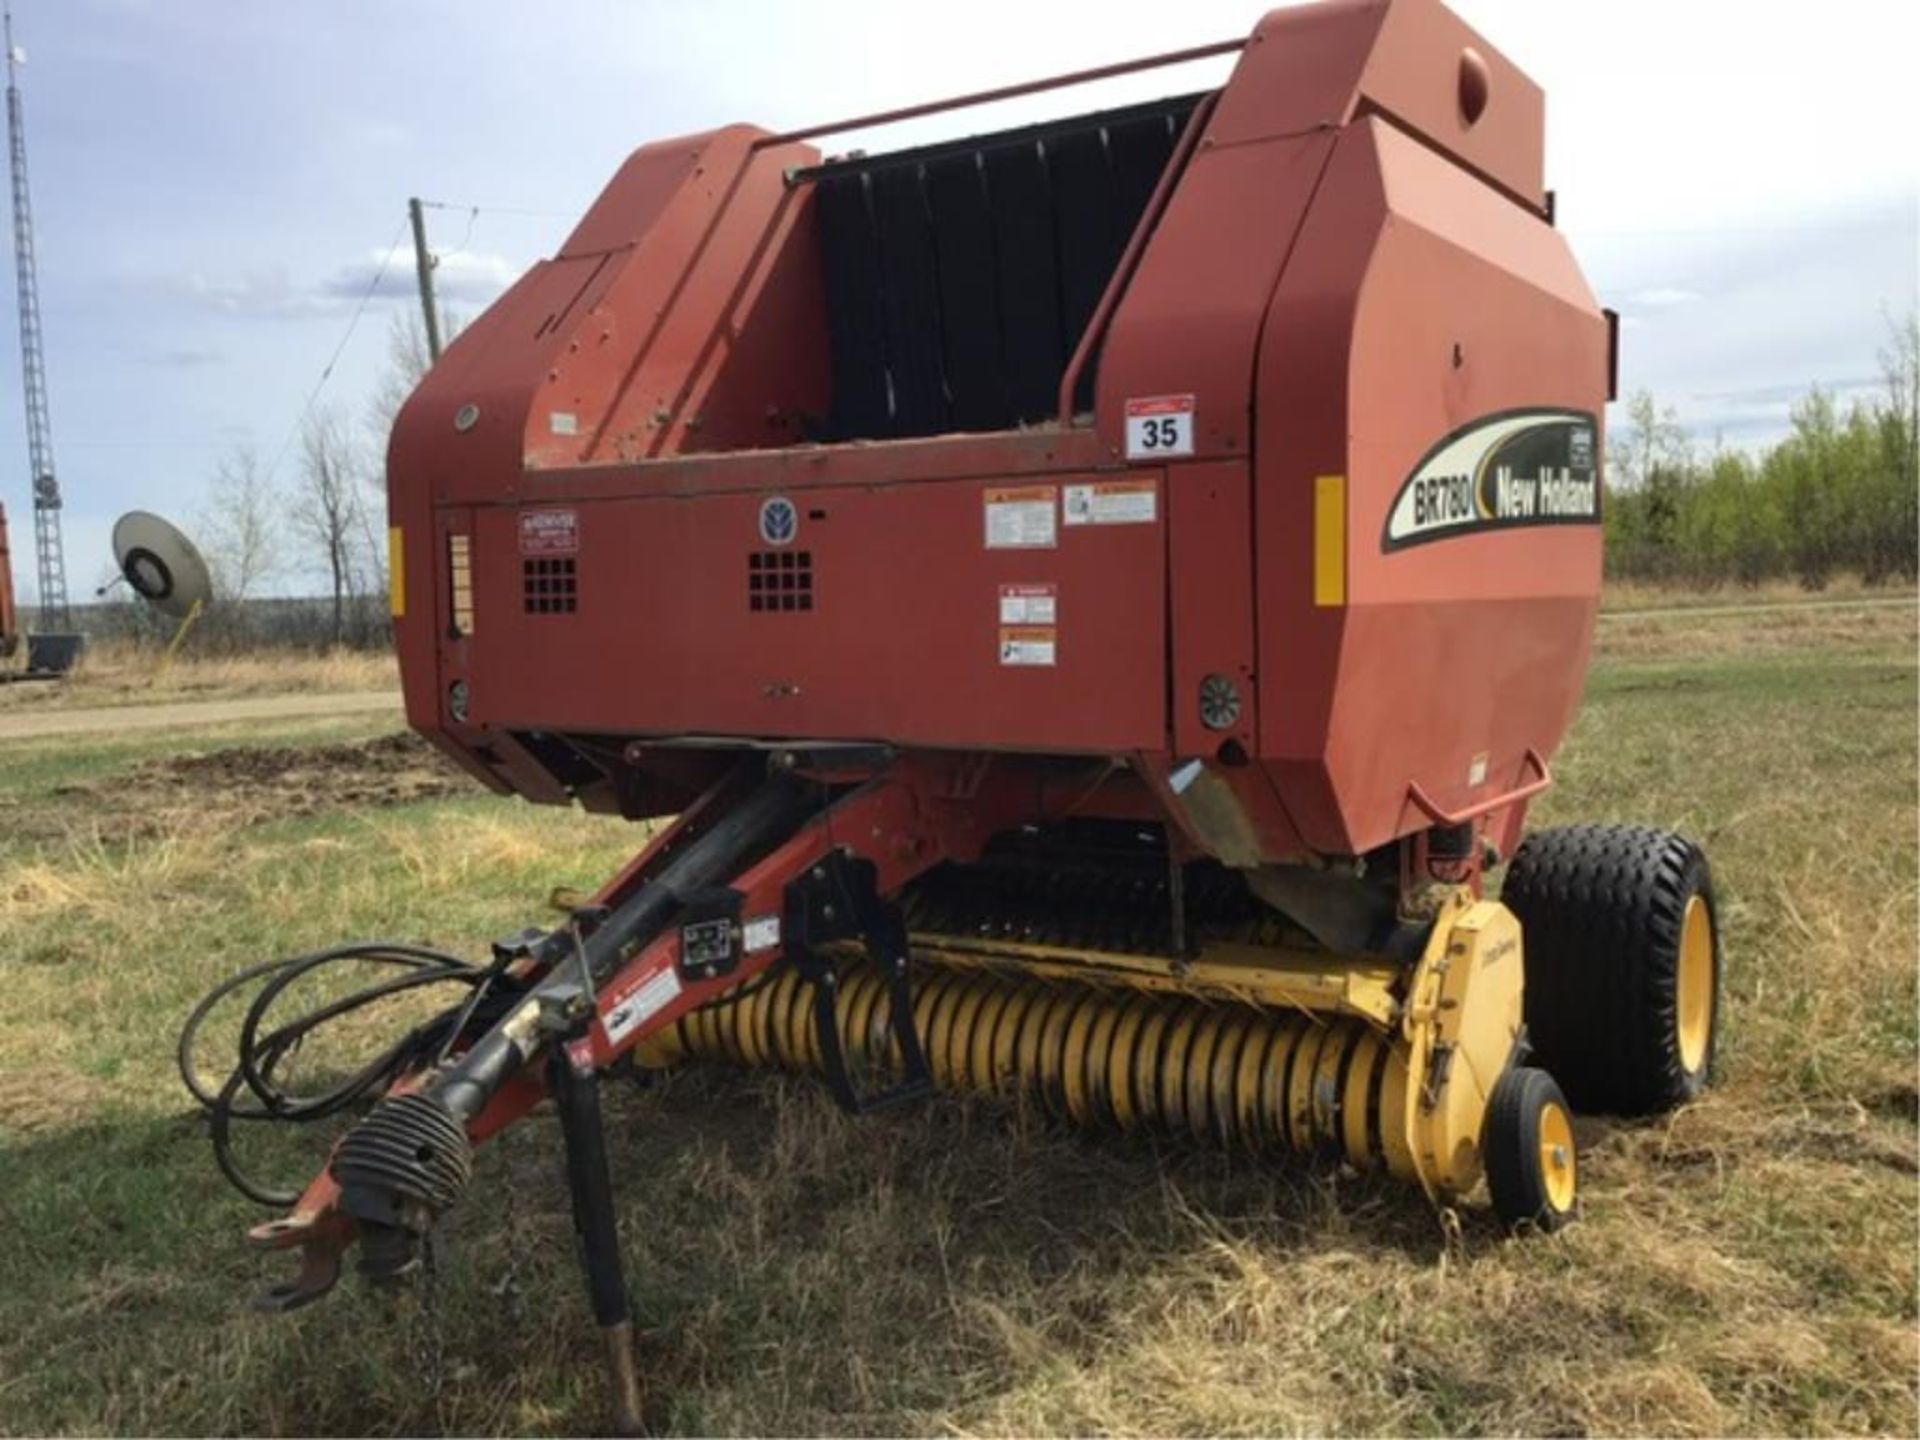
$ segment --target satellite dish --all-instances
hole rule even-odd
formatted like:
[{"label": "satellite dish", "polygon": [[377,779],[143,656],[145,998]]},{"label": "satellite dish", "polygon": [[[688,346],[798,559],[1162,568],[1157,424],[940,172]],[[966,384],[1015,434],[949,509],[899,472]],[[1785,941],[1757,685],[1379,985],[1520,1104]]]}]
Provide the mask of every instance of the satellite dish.
[{"label": "satellite dish", "polygon": [[122,577],[143,600],[164,615],[183,620],[212,601],[212,582],[208,566],[192,542],[177,526],[150,512],[132,511],[119,518],[112,531],[112,546]]}]

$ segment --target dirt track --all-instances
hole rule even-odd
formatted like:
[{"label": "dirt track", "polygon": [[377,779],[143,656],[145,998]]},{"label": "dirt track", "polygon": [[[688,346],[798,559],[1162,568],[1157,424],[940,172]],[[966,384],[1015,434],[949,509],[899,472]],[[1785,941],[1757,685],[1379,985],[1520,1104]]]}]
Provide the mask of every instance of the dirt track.
[{"label": "dirt track", "polygon": [[291,695],[145,706],[114,706],[0,715],[0,741],[188,726],[199,727],[249,721],[311,718],[388,711],[398,718],[402,708],[398,691],[371,692]]},{"label": "dirt track", "polygon": [[1704,605],[1677,606],[1637,609],[1602,610],[1599,614],[1601,621],[1700,618],[1747,615],[1770,612],[1802,612],[1810,610],[1851,609],[1874,609],[1890,607],[1913,607],[1920,602],[1920,597],[1909,594],[1889,597],[1851,597]]}]

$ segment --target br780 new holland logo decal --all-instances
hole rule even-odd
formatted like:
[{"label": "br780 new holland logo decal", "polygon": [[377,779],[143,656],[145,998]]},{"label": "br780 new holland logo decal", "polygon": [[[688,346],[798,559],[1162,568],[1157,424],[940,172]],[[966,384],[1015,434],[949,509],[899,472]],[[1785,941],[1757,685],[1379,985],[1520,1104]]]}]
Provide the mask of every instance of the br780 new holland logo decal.
[{"label": "br780 new holland logo decal", "polygon": [[1567,410],[1531,409],[1504,412],[1482,418],[1450,434],[1426,454],[1403,485],[1387,517],[1381,548],[1388,551],[1481,530],[1555,524],[1599,524],[1601,495],[1596,450],[1597,422],[1592,414]]}]

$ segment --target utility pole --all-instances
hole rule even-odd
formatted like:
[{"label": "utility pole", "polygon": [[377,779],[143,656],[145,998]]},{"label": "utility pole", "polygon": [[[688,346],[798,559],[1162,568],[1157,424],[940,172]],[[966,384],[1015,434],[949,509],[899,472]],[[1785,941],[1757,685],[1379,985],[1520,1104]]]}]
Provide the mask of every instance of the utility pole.
[{"label": "utility pole", "polygon": [[417,196],[408,200],[415,252],[419,291],[424,314],[426,339],[431,362],[437,362],[441,354],[441,342],[438,313],[433,283],[434,261],[427,249],[422,202]]},{"label": "utility pole", "polygon": [[5,40],[8,80],[6,99],[10,137],[12,197],[20,337],[35,528],[38,589],[38,628],[43,631],[69,632],[71,625],[61,528],[62,499],[54,468],[28,179],[23,109],[15,71],[25,57],[12,42],[10,6],[5,10]]}]

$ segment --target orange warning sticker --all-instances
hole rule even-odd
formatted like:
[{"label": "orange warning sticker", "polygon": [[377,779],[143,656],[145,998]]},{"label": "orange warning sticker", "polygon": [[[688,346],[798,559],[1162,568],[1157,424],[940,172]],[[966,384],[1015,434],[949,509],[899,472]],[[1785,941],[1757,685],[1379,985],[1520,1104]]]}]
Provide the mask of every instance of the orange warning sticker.
[{"label": "orange warning sticker", "polygon": [[1002,666],[1037,666],[1050,667],[1056,665],[1057,645],[1057,632],[1054,626],[1002,626],[999,631],[999,659]]},{"label": "orange warning sticker", "polygon": [[1069,526],[1085,525],[1149,524],[1157,520],[1157,482],[1151,478],[1069,485],[1063,491],[1064,523]]},{"label": "orange warning sticker", "polygon": [[988,488],[983,492],[985,525],[984,542],[986,548],[1053,548],[1057,543],[1057,504],[1055,487],[1048,485]]}]

